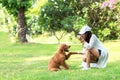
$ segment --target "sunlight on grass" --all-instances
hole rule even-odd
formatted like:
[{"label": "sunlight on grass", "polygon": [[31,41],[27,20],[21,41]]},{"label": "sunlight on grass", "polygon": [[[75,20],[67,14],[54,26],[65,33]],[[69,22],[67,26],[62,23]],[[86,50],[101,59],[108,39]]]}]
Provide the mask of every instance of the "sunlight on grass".
[{"label": "sunlight on grass", "polygon": [[25,62],[30,62],[34,61],[47,60],[51,58],[48,56],[38,56],[40,57],[35,57],[27,58],[26,57]]},{"label": "sunlight on grass", "polygon": [[104,44],[108,51],[109,55],[108,62],[113,62],[120,61],[120,40],[116,40],[112,41],[109,41],[105,43]]}]

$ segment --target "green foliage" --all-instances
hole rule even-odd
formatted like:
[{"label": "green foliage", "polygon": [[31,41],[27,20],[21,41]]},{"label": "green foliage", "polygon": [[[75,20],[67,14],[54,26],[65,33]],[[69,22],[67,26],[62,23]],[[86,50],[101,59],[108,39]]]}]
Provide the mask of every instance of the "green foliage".
[{"label": "green foliage", "polygon": [[74,31],[74,33],[77,35],[81,28],[86,24],[87,24],[87,23],[86,19],[81,17],[77,16],[77,18],[74,22],[74,27],[73,25]]},{"label": "green foliage", "polygon": [[[65,1],[60,0],[56,1],[49,0],[47,4],[43,6],[43,7],[40,12],[39,23],[39,24],[43,26],[44,30],[50,31],[54,30],[55,31],[64,30],[68,32],[70,32],[74,31],[75,34],[77,34],[80,29],[83,25],[87,24],[87,21],[89,21],[88,18],[89,9],[90,5],[92,8],[95,8],[98,4],[96,6],[95,3],[100,2],[99,0],[97,1],[89,1],[86,3],[85,1],[81,2],[77,0],[71,1],[67,0],[69,1],[65,0]],[[92,7],[91,4],[93,4],[95,5],[92,5]]]},{"label": "green foliage", "polygon": [[[95,33],[102,41],[110,39],[117,39],[119,36],[119,30],[117,26],[119,26],[119,19],[120,11],[119,13],[120,6],[119,8],[120,3],[118,0],[117,4],[114,4],[116,7],[112,10],[109,8],[108,7],[104,8],[101,7],[104,0],[97,0],[89,1],[91,0],[81,1],[81,2],[78,0],[71,1],[67,0],[61,1],[63,0],[54,1],[56,0],[48,0],[48,3],[45,5],[43,7],[40,11],[39,23],[44,29],[45,30],[49,31],[53,30],[56,31],[60,30],[64,30],[68,32],[74,31],[76,34],[82,26],[86,24],[88,24],[91,28],[92,26],[93,33]],[[107,29],[107,34],[106,32]]]},{"label": "green foliage", "polygon": [[[40,12],[39,23],[40,25],[44,27],[45,30],[50,31],[54,30],[55,31],[63,30],[70,29],[65,27],[68,27],[64,25],[66,24],[63,25],[63,24],[65,21],[64,17],[65,18],[68,17],[68,18],[73,15],[74,15],[73,8],[72,10],[71,4],[70,6],[71,1],[65,0],[66,1],[60,0],[53,1],[55,0],[51,1],[53,0],[48,0],[48,3],[45,5],[43,7]],[[68,24],[71,26],[73,25],[70,25],[71,23]]]},{"label": "green foliage", "polygon": [[34,0],[23,0],[21,3],[20,0],[1,0],[0,3],[2,3],[3,7],[5,7],[8,11],[8,12],[16,17],[17,17],[18,11],[20,7],[24,7],[26,10],[32,5],[32,1]]},{"label": "green foliage", "polygon": [[[118,18],[119,14],[120,16],[118,8],[120,4],[119,5],[119,1],[116,5],[115,3],[116,7],[113,9],[108,8],[110,7],[102,8],[101,5],[102,7],[101,3],[91,4],[90,9],[89,7],[88,18],[88,24],[92,27],[93,31],[96,35],[98,35],[99,38],[103,41],[110,39],[117,39],[119,37],[119,33],[120,33],[118,28],[119,24],[118,19],[119,21],[119,16]],[[107,33],[106,31],[107,28]],[[93,7],[94,6],[96,7]]]},{"label": "green foliage", "polygon": [[52,0],[48,0],[48,2],[41,8],[40,12],[39,21],[39,25],[41,25],[43,29],[43,30],[48,32],[53,33],[53,34],[58,40],[58,42],[63,38],[64,34],[63,32],[59,38],[56,32],[59,31],[64,30],[62,31],[71,32],[73,31],[73,21],[75,21],[76,17],[74,17],[74,10],[71,5],[71,2],[73,1],[66,0],[62,1],[64,0],[55,0],[57,1]]},{"label": "green foliage", "polygon": [[64,29],[68,32],[72,32],[73,31],[73,27],[75,20],[76,22],[77,17],[75,16],[67,16],[69,17],[65,17],[61,22],[61,23],[64,27]]},{"label": "green foliage", "polygon": [[27,21],[28,26],[27,24],[28,28],[28,30],[27,34],[29,34],[31,36],[42,34],[42,29],[41,25],[38,25],[39,9],[40,11],[41,7],[42,6],[48,1],[46,0],[36,0],[36,2],[32,5],[31,9],[30,7],[26,13]]},{"label": "green foliage", "polygon": [[5,8],[4,9],[0,3],[0,15],[1,13],[0,20],[0,30],[2,30],[10,33],[11,36],[15,34],[13,33],[16,33],[16,26],[14,25],[18,25],[17,24],[13,16],[9,14]]}]

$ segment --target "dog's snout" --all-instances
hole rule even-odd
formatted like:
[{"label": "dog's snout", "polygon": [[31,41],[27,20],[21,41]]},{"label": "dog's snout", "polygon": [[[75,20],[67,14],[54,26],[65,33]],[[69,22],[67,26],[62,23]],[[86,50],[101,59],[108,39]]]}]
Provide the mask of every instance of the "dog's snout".
[{"label": "dog's snout", "polygon": [[68,47],[70,48],[72,46],[69,45]]}]

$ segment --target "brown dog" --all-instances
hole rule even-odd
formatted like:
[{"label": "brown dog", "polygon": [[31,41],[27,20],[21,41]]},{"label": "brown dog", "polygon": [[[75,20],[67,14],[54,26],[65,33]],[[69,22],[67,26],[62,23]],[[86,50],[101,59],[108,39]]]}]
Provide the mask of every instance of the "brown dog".
[{"label": "brown dog", "polygon": [[56,71],[60,70],[60,66],[64,67],[65,69],[69,69],[69,68],[65,61],[66,60],[70,57],[70,54],[66,55],[66,52],[70,51],[68,49],[71,47],[68,45],[64,44],[60,44],[56,53],[50,60],[48,64],[48,70],[52,71]]}]

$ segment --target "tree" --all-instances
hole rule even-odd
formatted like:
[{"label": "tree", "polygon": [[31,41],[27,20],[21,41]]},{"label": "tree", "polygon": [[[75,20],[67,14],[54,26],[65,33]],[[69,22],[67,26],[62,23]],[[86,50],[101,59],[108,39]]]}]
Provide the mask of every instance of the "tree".
[{"label": "tree", "polygon": [[[51,33],[56,37],[59,42],[61,40],[65,33],[65,31],[68,31],[72,29],[72,26],[73,24],[69,26],[70,25],[66,26],[63,24],[66,17],[69,17],[74,15],[74,13],[72,7],[70,5],[71,1],[67,0],[48,0],[48,2],[41,8],[40,12],[39,21],[39,25],[41,25],[45,31],[47,31]],[[64,33],[61,33],[61,35],[62,36],[58,37],[56,31],[60,31],[62,30],[66,30],[62,32]]]},{"label": "tree", "polygon": [[119,12],[120,7],[118,6],[120,6],[120,2],[119,2],[116,0],[109,0],[102,3],[99,3],[91,4],[89,8],[88,9],[88,24],[93,28],[93,32],[98,36],[99,36],[99,38],[103,41],[110,39],[117,39],[119,36],[119,30],[117,26],[119,26],[119,21],[118,23],[120,13]]},{"label": "tree", "polygon": [[[61,38],[62,39],[64,33],[61,34],[60,38],[57,37],[56,32],[57,31],[65,30],[63,31],[65,32],[70,32],[74,31],[75,34],[77,34],[80,28],[83,26],[84,23],[84,26],[87,21],[84,20],[86,20],[88,15],[87,12],[89,5],[95,3],[95,2],[99,2],[102,0],[91,0],[93,1],[89,0],[48,0],[48,3],[44,5],[40,11],[39,22],[39,23],[43,28],[46,31],[53,33],[53,34],[58,40],[59,42]],[[82,26],[81,25],[82,22]]]},{"label": "tree", "polygon": [[28,9],[30,7],[31,7],[33,0],[0,0],[0,4],[1,2],[4,8],[5,7],[10,14],[14,15],[14,17],[15,17],[18,24],[17,29],[18,27],[18,32],[17,30],[18,36],[18,41],[20,42],[24,42],[22,43],[27,42],[28,42],[27,38],[26,37],[27,27],[25,13]]},{"label": "tree", "polygon": [[115,26],[119,25],[119,8],[120,10],[119,3],[120,3],[119,0],[117,4],[111,1],[117,1],[115,0],[107,0],[112,2],[109,4],[117,5],[115,6],[117,7],[112,9],[112,7],[110,8],[107,7],[103,9],[101,6],[104,1],[105,0],[48,0],[48,3],[44,5],[40,11],[39,22],[39,23],[43,28],[46,31],[54,33],[55,36],[55,32],[58,31],[63,30],[67,32],[72,32],[73,30],[75,34],[78,33],[79,30],[83,25],[88,24],[92,29],[93,33],[95,33],[100,39],[104,41],[104,40],[111,39],[117,39],[118,37],[119,29]]}]

